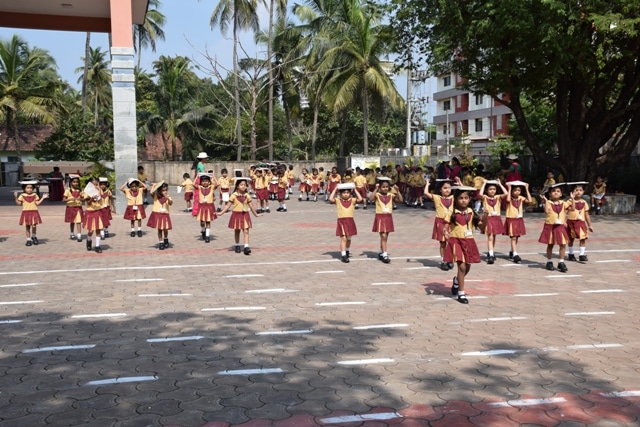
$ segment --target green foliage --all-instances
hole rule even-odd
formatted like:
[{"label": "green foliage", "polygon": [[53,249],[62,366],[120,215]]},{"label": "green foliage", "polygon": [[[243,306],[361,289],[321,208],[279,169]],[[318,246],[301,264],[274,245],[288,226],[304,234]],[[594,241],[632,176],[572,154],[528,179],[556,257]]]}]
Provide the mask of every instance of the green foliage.
[{"label": "green foliage", "polygon": [[36,147],[36,156],[40,159],[49,159],[71,161],[113,160],[114,152],[112,129],[102,126],[96,126],[89,117],[83,117],[79,111],[61,120],[52,135]]}]

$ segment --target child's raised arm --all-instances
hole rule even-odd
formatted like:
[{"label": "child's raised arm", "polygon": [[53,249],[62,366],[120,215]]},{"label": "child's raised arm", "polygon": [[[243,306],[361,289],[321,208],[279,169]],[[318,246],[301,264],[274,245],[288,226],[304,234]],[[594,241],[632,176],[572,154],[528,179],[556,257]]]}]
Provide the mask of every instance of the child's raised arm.
[{"label": "child's raised arm", "polygon": [[531,203],[531,195],[529,189],[529,184],[527,183],[525,183],[526,199],[525,198],[526,203]]},{"label": "child's raised arm", "polygon": [[394,184],[393,189],[395,190],[395,194],[394,199],[396,202],[401,203],[403,202],[403,197],[399,190],[398,186]]},{"label": "child's raised arm", "polygon": [[39,206],[43,201],[49,197],[49,195],[48,193],[44,193],[42,197],[38,200],[36,201],[36,205]]},{"label": "child's raised arm", "polygon": [[376,200],[376,196],[378,193],[378,192],[380,185],[377,183],[375,186],[375,187],[374,191],[372,191],[368,198],[370,200],[368,201],[375,202]]},{"label": "child's raised arm", "polygon": [[335,204],[336,200],[335,199],[335,194],[337,190],[337,185],[332,191],[329,197],[329,199],[328,201],[333,204]]},{"label": "child's raised arm", "polygon": [[431,185],[431,181],[429,178],[426,182],[424,192],[423,191],[424,196],[431,200],[433,200],[433,194],[429,191],[430,183]]}]

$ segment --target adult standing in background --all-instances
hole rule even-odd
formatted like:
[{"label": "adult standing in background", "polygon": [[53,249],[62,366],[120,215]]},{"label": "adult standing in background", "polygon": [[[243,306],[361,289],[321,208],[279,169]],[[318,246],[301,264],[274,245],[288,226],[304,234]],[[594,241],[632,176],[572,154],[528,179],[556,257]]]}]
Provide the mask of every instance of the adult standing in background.
[{"label": "adult standing in background", "polygon": [[506,175],[505,182],[522,181],[522,170],[521,166],[518,161],[518,156],[514,154],[511,154],[506,157],[510,162],[509,168],[503,171]]},{"label": "adult standing in background", "polygon": [[64,177],[60,170],[59,166],[55,166],[52,171],[47,176],[48,183],[49,189],[49,199],[52,201],[61,201],[63,197],[65,189],[64,188]]}]

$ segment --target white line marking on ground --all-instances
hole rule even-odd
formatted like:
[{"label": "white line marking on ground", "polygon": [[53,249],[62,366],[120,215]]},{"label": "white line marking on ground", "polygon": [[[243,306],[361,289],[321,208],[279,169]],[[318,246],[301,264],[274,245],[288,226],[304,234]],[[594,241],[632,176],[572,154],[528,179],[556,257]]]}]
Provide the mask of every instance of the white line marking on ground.
[{"label": "white line marking on ground", "polygon": [[107,313],[103,314],[94,314],[74,315],[70,317],[72,318],[104,318],[117,317],[121,317],[126,316],[126,313]]},{"label": "white line marking on ground", "polygon": [[200,310],[204,312],[209,311],[243,311],[262,310],[266,310],[266,307],[254,306],[239,306],[238,307],[234,307],[212,308],[204,308]]},{"label": "white line marking on ground", "polygon": [[331,274],[340,273],[344,273],[344,270],[330,270],[328,271],[316,271],[315,274]]},{"label": "white line marking on ground", "polygon": [[332,306],[351,305],[361,305],[366,304],[366,302],[360,301],[356,301],[354,302],[333,302],[317,303],[314,305],[319,306]]},{"label": "white line marking on ground", "polygon": [[571,278],[582,277],[582,275],[572,275],[563,274],[559,275],[551,275],[543,276],[546,278]]},{"label": "white line marking on ground", "polygon": [[189,296],[193,296],[193,294],[173,293],[158,293],[154,294],[139,294],[138,297],[174,297]]},{"label": "white line marking on ground", "polygon": [[498,407],[506,407],[510,406],[514,407],[521,406],[532,406],[550,404],[566,402],[566,398],[558,397],[556,398],[530,399],[521,399],[511,400],[503,402],[495,402],[489,403],[489,406]]},{"label": "white line marking on ground", "polygon": [[256,332],[255,335],[261,336],[274,335],[278,335],[299,334],[304,334],[313,333],[313,330],[309,329],[304,329],[300,330],[290,330],[284,331],[286,330],[278,331],[272,331]]},{"label": "white line marking on ground", "polygon": [[22,353],[28,353],[45,352],[56,351],[73,350],[77,350],[94,348],[96,345],[71,345],[67,346],[59,346],[43,347],[23,350]]},{"label": "white line marking on ground", "polygon": [[2,320],[1,322],[0,320],[0,324],[11,324],[20,323],[23,321],[21,320]]},{"label": "white line marking on ground", "polygon": [[281,373],[286,372],[279,368],[260,368],[256,369],[232,370],[228,370],[220,371],[216,374],[221,375],[249,375],[262,374]]},{"label": "white line marking on ground", "polygon": [[202,336],[185,336],[181,337],[173,337],[155,338],[147,339],[146,341],[151,343],[162,342],[171,342],[182,341],[199,340],[205,338]]},{"label": "white line marking on ground", "polygon": [[525,317],[496,317],[492,318],[488,318],[470,319],[467,321],[472,322],[477,322],[496,321],[500,321],[519,320],[523,320],[528,319]]},{"label": "white line marking on ground", "polygon": [[349,423],[366,421],[371,420],[388,420],[400,418],[403,418],[403,416],[396,412],[390,412],[388,413],[380,413],[370,414],[342,416],[324,418],[320,418],[320,422],[324,424],[334,424]]},{"label": "white line marking on ground", "polygon": [[403,285],[407,283],[405,282],[378,282],[374,283],[371,283],[372,286],[378,286],[395,285]]},{"label": "white line marking on ground", "polygon": [[604,311],[602,312],[571,312],[565,313],[565,316],[580,316],[584,315],[584,316],[605,315],[612,315],[616,313],[612,311]]},{"label": "white line marking on ground", "polygon": [[264,289],[246,290],[245,293],[253,293],[257,294],[262,293],[285,293],[300,292],[297,290],[289,290],[282,288],[275,288],[271,289]]},{"label": "white line marking on ground", "polygon": [[42,300],[29,300],[27,301],[16,301],[0,302],[0,305],[11,305],[28,304],[32,304],[45,302]]},{"label": "white line marking on ground", "polygon": [[509,349],[494,349],[496,350],[478,351],[462,353],[460,354],[463,356],[488,356],[508,354],[514,354],[519,352],[519,350]]},{"label": "white line marking on ground", "polygon": [[372,359],[366,359],[354,360],[342,361],[338,362],[338,364],[343,365],[362,365],[369,364],[390,363],[395,362],[395,360],[390,358],[374,358]]},{"label": "white line marking on ground", "polygon": [[539,293],[537,294],[516,294],[513,296],[518,297],[536,297],[549,296],[553,296],[560,295],[557,293]]},{"label": "white line marking on ground", "polygon": [[223,277],[228,278],[240,278],[257,277],[264,277],[264,275],[262,274],[246,274],[244,275],[228,275]]},{"label": "white line marking on ground", "polygon": [[593,344],[577,345],[567,346],[568,349],[585,349],[604,348],[614,348],[623,347],[623,344],[612,343],[610,344]]},{"label": "white line marking on ground", "polygon": [[[490,297],[486,296],[471,296],[467,294],[465,295],[467,298],[468,299],[487,299]],[[439,297],[435,299],[437,300],[448,301],[452,300],[456,300],[456,297],[454,296],[450,297]]]},{"label": "white line marking on ground", "polygon": [[360,330],[377,329],[396,328],[400,328],[407,327],[410,325],[402,323],[398,323],[400,324],[382,324],[363,326],[353,327],[354,330]]},{"label": "white line marking on ground", "polygon": [[159,281],[163,281],[166,279],[160,278],[149,278],[143,279],[145,278],[141,279],[126,279],[114,280],[114,282],[148,282]]},{"label": "white line marking on ground", "polygon": [[631,390],[629,391],[614,392],[604,393],[600,393],[602,396],[607,397],[635,397],[640,396],[640,390]]},{"label": "white line marking on ground", "polygon": [[600,290],[589,290],[579,291],[582,293],[612,293],[623,292],[623,290],[617,289],[604,289]]},{"label": "white line marking on ground", "polygon": [[597,260],[596,263],[624,263],[631,262],[631,260]]},{"label": "white line marking on ground", "polygon": [[115,384],[135,382],[139,382],[148,381],[158,380],[158,376],[145,376],[123,377],[90,381],[85,384],[85,386],[106,385]]},{"label": "white line marking on ground", "polygon": [[19,287],[24,287],[41,285],[43,283],[25,283],[21,284],[14,284],[0,285],[0,288]]},{"label": "white line marking on ground", "polygon": [[429,269],[436,268],[434,267],[422,266],[424,267],[413,267],[405,268],[405,270],[414,270]]}]

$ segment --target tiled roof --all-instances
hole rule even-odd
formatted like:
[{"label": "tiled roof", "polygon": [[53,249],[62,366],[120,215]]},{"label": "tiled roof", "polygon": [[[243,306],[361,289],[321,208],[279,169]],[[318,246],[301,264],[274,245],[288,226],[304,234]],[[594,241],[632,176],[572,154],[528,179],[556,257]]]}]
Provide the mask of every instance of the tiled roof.
[{"label": "tiled roof", "polygon": [[[20,147],[21,152],[34,152],[38,143],[42,142],[48,138],[54,131],[53,126],[49,125],[19,125],[19,132],[21,144]],[[6,125],[0,125],[0,151],[16,151],[15,139],[12,131],[7,131]]]}]

